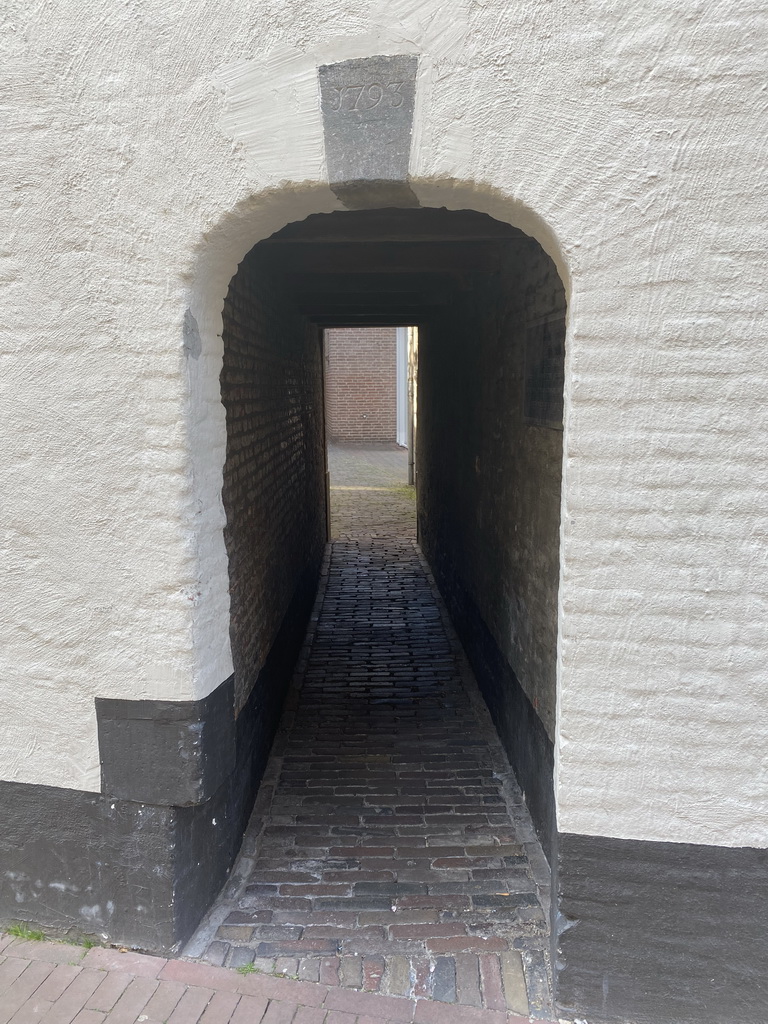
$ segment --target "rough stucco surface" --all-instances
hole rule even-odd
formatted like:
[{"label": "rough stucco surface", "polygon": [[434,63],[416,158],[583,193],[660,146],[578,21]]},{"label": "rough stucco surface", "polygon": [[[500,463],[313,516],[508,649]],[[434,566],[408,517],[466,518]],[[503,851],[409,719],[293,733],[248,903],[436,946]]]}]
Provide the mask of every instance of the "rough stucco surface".
[{"label": "rough stucco surface", "polygon": [[226,433],[219,393],[221,306],[237,262],[255,242],[290,220],[339,207],[325,181],[315,65],[378,53],[421,53],[411,160],[412,188],[423,204],[478,208],[533,233],[555,260],[569,288],[558,680],[557,788],[559,828],[574,833],[733,845],[768,845],[766,655],[766,407],[765,282],[761,227],[765,198],[764,21],[760,3],[567,2],[435,1],[213,3],[209,0],[170,0],[159,7],[87,2],[77,7],[11,0],[2,16],[5,141],[2,354],[4,508],[2,550],[3,777],[16,780],[98,789],[94,695],[180,699],[203,696],[231,673],[221,482]]}]

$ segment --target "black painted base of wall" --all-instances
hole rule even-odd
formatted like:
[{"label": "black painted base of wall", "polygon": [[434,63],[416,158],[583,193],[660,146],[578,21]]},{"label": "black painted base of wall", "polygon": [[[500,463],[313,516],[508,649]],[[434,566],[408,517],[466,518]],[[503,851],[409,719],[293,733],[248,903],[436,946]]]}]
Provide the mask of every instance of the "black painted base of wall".
[{"label": "black painted base of wall", "polygon": [[101,767],[101,791],[105,796],[153,804],[176,806],[198,805],[215,793],[233,771],[235,750],[234,676],[199,701],[160,701],[95,698]]},{"label": "black painted base of wall", "polygon": [[561,916],[557,1002],[563,1013],[597,1022],[645,1024],[764,1024],[768,1019],[768,850],[639,841],[560,834],[554,883]]},{"label": "black painted base of wall", "polygon": [[[0,781],[0,925],[23,920],[53,933],[100,937],[144,950],[167,953],[177,951],[190,936],[224,884],[239,849],[279,719],[281,708],[312,608],[320,566],[312,567],[304,575],[265,663],[236,722],[227,724],[224,708],[232,715],[232,680],[228,680],[203,702],[108,701],[101,704],[100,736],[105,787],[115,792],[99,794],[45,786]],[[127,756],[131,735],[141,738],[135,765]],[[218,744],[228,737],[234,752],[206,748],[205,743]],[[169,736],[181,762],[167,766]],[[133,779],[139,798],[126,800]],[[189,735],[202,736],[202,749],[190,742]],[[185,807],[161,802],[184,797]],[[156,780],[145,768],[160,765]],[[121,780],[118,768],[124,762],[127,775]],[[200,803],[190,803],[196,793],[204,796]],[[212,779],[219,782],[209,796]],[[161,747],[152,750],[153,736]]]}]

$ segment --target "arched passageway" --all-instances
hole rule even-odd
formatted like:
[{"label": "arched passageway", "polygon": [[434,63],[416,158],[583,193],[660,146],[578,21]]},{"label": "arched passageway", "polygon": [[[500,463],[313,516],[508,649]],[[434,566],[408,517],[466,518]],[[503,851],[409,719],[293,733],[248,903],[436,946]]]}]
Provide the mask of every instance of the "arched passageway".
[{"label": "arched passageway", "polygon": [[[287,670],[307,619],[327,541],[327,481],[323,424],[322,338],[324,327],[417,325],[419,333],[417,474],[418,541],[518,777],[542,844],[547,850],[554,816],[551,778],[556,686],[565,291],[553,263],[535,241],[520,231],[474,211],[384,209],[310,216],[290,225],[251,249],[233,278],[224,307],[222,398],[226,410],[228,441],[224,472],[236,704],[240,712],[244,770],[259,780],[285,691]],[[400,628],[408,635],[429,578],[411,542],[408,555],[394,537],[377,549],[334,552],[328,588],[354,578],[353,601],[333,594],[340,649],[349,648],[350,622],[360,645],[376,645],[385,663],[399,638],[372,633],[377,616],[392,612],[392,592],[401,594]],[[451,641],[440,625],[415,656],[429,676],[423,695],[415,686],[408,695],[418,718],[416,734],[411,721],[410,756],[431,734],[443,746],[434,756],[461,758],[465,744],[483,744],[457,669],[434,672],[434,650]],[[335,753],[317,734],[317,722],[360,703],[361,695],[391,708],[406,697],[385,687],[377,696],[368,665],[367,692],[354,685],[355,666],[340,659],[333,687],[302,691],[312,712],[298,733],[319,758],[315,766],[361,755],[361,722],[372,722],[362,711],[347,737],[354,749]],[[301,935],[295,922],[273,917],[276,906],[266,905],[283,883],[292,886],[284,864],[263,861],[262,879],[251,877],[251,897],[262,898],[263,920],[224,927],[256,927],[247,948],[289,958]],[[472,887],[495,897],[512,862],[475,864],[452,895],[470,898]],[[437,938],[456,937],[436,905],[409,908],[414,929],[426,923]],[[361,796],[349,778],[347,793],[329,794],[350,806],[350,845],[371,844],[362,836],[366,816],[352,823]],[[469,953],[494,952],[494,922],[504,913],[472,919],[478,947]],[[400,879],[382,864],[373,869],[417,897],[426,883],[403,865]],[[485,816],[481,837],[493,843],[510,836],[502,821]],[[360,594],[362,576],[386,592],[389,612]],[[306,894],[291,890],[309,916],[303,925],[322,925]],[[304,886],[341,883],[308,869]],[[462,792],[461,800],[495,801],[494,792]],[[386,758],[382,744],[365,747],[364,758]],[[296,772],[308,771],[297,751],[286,746]],[[385,812],[395,816],[402,790],[392,792]],[[428,844],[415,819],[408,835]],[[489,779],[504,773],[488,761]],[[501,859],[524,854],[499,848]],[[419,971],[409,960],[412,986]]]}]

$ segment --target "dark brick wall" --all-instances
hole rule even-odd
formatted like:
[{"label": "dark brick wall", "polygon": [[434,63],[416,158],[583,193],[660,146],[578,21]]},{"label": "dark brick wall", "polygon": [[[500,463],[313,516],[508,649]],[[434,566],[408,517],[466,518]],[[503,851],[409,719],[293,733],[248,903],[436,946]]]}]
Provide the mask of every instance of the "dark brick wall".
[{"label": "dark brick wall", "polygon": [[[478,675],[501,736],[514,762],[522,754],[516,735],[520,718],[520,689],[542,727],[543,763],[552,760],[544,749],[554,737],[562,429],[562,409],[555,396],[562,393],[562,322],[565,310],[565,293],[553,264],[532,239],[509,245],[496,273],[478,278],[474,289],[456,293],[450,305],[420,333],[419,366],[418,478],[420,539]],[[544,833],[552,828],[552,804],[542,791],[539,827]],[[539,773],[551,776],[551,764],[530,765],[531,786]],[[526,789],[526,766],[516,763]],[[525,389],[537,388],[536,402]]]},{"label": "dark brick wall", "polygon": [[318,572],[326,535],[324,485],[324,437],[321,338],[317,329],[291,310],[289,298],[282,295],[256,251],[246,257],[230,285],[223,311],[224,362],[221,377],[222,399],[227,415],[227,451],[224,471],[223,500],[227,517],[225,537],[229,560],[231,607],[231,636],[234,664],[236,709],[245,703],[298,591],[310,588]]},{"label": "dark brick wall", "polygon": [[343,328],[326,330],[325,337],[327,422],[329,439],[333,441],[396,441],[396,327],[378,327],[374,328]]}]

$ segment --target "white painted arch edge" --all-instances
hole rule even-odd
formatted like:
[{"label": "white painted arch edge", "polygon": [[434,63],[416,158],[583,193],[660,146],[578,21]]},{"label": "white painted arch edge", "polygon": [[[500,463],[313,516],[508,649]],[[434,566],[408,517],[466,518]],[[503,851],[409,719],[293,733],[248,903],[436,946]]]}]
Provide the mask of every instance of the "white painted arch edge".
[{"label": "white painted arch edge", "polygon": [[[204,595],[193,608],[193,631],[196,662],[193,695],[196,700],[208,694],[233,671],[229,638],[229,606],[227,560],[223,534],[225,519],[221,497],[226,440],[226,423],[219,382],[223,359],[223,305],[230,282],[243,258],[258,243],[290,223],[300,222],[311,215],[333,212],[344,208],[324,182],[268,190],[245,201],[207,232],[196,252],[184,308],[179,313],[180,331],[191,315],[197,336],[195,354],[187,353],[188,394],[185,415],[192,482],[187,519]],[[449,182],[410,182],[423,207],[481,211],[521,230],[538,241],[555,263],[563,279],[570,304],[568,265],[554,233],[537,215],[518,200],[491,187]]]}]

